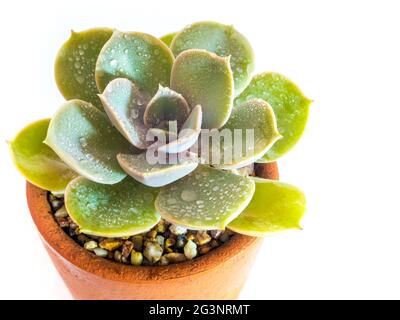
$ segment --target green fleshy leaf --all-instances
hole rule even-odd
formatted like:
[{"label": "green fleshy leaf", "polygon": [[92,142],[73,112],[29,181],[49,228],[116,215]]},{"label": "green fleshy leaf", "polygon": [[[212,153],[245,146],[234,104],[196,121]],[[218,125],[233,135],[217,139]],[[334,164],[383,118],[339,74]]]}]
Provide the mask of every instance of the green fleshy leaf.
[{"label": "green fleshy leaf", "polygon": [[73,171],[55,154],[53,150],[43,143],[47,133],[50,119],[42,119],[27,126],[19,132],[15,138],[9,144],[10,149],[13,160],[17,168],[26,179],[33,184],[45,190],[49,190],[55,192],[63,192],[69,182],[78,175]]},{"label": "green fleshy leaf", "polygon": [[190,113],[190,109],[188,104],[182,95],[166,87],[162,87],[161,84],[156,94],[147,105],[145,112],[143,117],[145,125],[150,128],[167,127],[167,122],[177,120],[177,126],[180,128]]},{"label": "green fleshy leaf", "polygon": [[103,93],[99,97],[108,116],[111,121],[118,130],[131,144],[140,149],[145,149],[151,144],[146,141],[147,128],[143,123],[143,117],[147,102],[150,100],[146,93],[141,92],[136,85],[127,79],[122,78],[118,78],[113,80],[108,84]]},{"label": "green fleshy leaf", "polygon": [[161,189],[156,199],[156,208],[163,218],[173,223],[192,229],[199,230],[222,229],[240,214],[249,203],[253,195],[255,188],[255,182],[249,178],[237,175],[224,171],[211,168],[206,166],[200,165],[197,169],[187,176]]},{"label": "green fleshy leaf", "polygon": [[178,138],[158,148],[158,151],[166,153],[179,153],[184,151],[188,149],[196,143],[200,134],[201,130],[202,118],[202,110],[200,105],[196,105],[192,110],[189,116],[183,125]]},{"label": "green fleshy leaf", "polygon": [[229,58],[222,58],[213,53],[202,50],[187,50],[179,55],[176,59],[171,74],[171,88],[176,91],[182,94],[192,108],[200,103],[203,113],[203,128],[218,128],[225,124],[229,117],[232,109],[233,89],[233,82],[232,73],[229,64]]},{"label": "green fleshy leaf", "polygon": [[171,32],[173,33],[169,33],[161,37],[160,40],[163,41],[166,45],[170,47],[172,42],[173,38],[176,36],[177,32]]},{"label": "green fleshy leaf", "polygon": [[130,145],[111,124],[105,114],[89,103],[79,100],[72,100],[64,103],[51,120],[46,139],[44,142],[54,150],[60,158],[74,170],[83,176],[95,182],[107,184],[113,184],[122,180],[127,175],[120,167],[116,158],[117,154],[123,152],[129,153],[132,150]]},{"label": "green fleshy leaf", "polygon": [[55,67],[55,79],[58,87],[62,95],[68,100],[75,99],[79,99],[90,102],[101,109],[101,104],[97,96],[98,92],[95,80],[95,69],[97,58],[102,48],[111,36],[114,30],[103,28],[96,28],[80,32],[72,32],[70,38],[59,50],[56,58]]},{"label": "green fleshy leaf", "polygon": [[254,69],[254,55],[250,44],[245,37],[234,29],[233,26],[224,25],[219,23],[206,21],[207,22],[200,22],[190,25],[175,36],[170,47],[176,57],[183,51],[191,49],[202,49],[213,52],[222,57],[232,56],[230,62],[233,73],[235,86],[235,95],[240,94],[246,87],[250,81],[252,73]]},{"label": "green fleshy leaf", "polygon": [[195,170],[198,164],[197,159],[193,154],[181,161],[176,161],[176,163],[168,164],[168,158],[165,164],[156,163],[151,165],[146,158],[146,153],[136,155],[118,154],[117,158],[121,166],[131,177],[147,186],[154,187],[160,187],[173,182],[185,176],[194,170]]},{"label": "green fleshy leaf", "polygon": [[238,233],[253,236],[264,236],[268,233],[290,229],[301,229],[300,225],[300,221],[303,216],[305,210],[306,202],[304,194],[297,188],[291,185],[277,181],[269,180],[258,178],[253,178],[256,183],[256,191],[250,203],[244,211],[234,220],[228,226],[228,228]]},{"label": "green fleshy leaf", "polygon": [[154,204],[154,200],[159,189],[150,188],[146,187],[130,178],[127,178],[117,184],[111,185],[98,184],[82,177],[79,177],[71,182],[66,189],[65,198],[65,203],[67,211],[74,222],[78,225],[81,232],[92,235],[107,237],[124,237],[146,232],[159,222],[161,216],[155,211]]},{"label": "green fleshy leaf", "polygon": [[[234,109],[230,118],[224,127],[220,129],[221,133],[228,130],[232,137],[232,142],[225,143],[226,139],[221,139],[219,146],[216,144],[216,151],[212,143],[210,150],[211,155],[216,152],[221,156],[217,159],[219,163],[213,159],[213,165],[222,169],[237,169],[243,167],[252,163],[263,156],[274,144],[281,137],[278,131],[274,113],[270,105],[261,99],[253,99],[235,108]],[[230,160],[224,157],[225,152],[230,156]],[[238,135],[237,137],[234,130],[240,130]],[[242,146],[237,150],[234,148],[238,146]],[[254,143],[249,143],[251,139]],[[240,144],[237,142],[239,138]],[[248,138],[253,137],[253,139]]]},{"label": "green fleshy leaf", "polygon": [[167,87],[169,84],[171,70],[174,59],[173,55],[169,48],[160,40],[152,36],[146,34],[135,32],[126,33],[115,31],[110,39],[104,46],[100,53],[97,61],[95,74],[97,86],[101,92],[102,92],[109,82],[116,78],[126,78],[132,81],[142,90],[148,92],[151,96],[157,92],[159,84]]},{"label": "green fleshy leaf", "polygon": [[286,153],[297,143],[304,131],[308,117],[309,107],[312,101],[305,97],[298,87],[291,81],[278,73],[262,73],[254,77],[249,85],[243,93],[235,99],[235,106],[240,105],[247,101],[255,98],[259,98],[268,102],[273,108],[277,121],[278,129],[283,138],[276,142],[261,160],[267,162],[274,161]]}]

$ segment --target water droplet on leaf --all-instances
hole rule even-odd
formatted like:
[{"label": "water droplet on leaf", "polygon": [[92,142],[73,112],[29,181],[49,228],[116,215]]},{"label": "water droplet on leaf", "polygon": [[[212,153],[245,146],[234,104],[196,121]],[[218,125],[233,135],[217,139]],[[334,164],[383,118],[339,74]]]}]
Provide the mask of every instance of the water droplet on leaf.
[{"label": "water droplet on leaf", "polygon": [[188,201],[193,201],[197,199],[197,196],[195,192],[191,190],[183,190],[181,194],[181,196],[182,200],[186,201],[190,202]]},{"label": "water droplet on leaf", "polygon": [[80,75],[76,75],[75,78],[75,79],[79,84],[83,84],[85,81],[84,77]]}]

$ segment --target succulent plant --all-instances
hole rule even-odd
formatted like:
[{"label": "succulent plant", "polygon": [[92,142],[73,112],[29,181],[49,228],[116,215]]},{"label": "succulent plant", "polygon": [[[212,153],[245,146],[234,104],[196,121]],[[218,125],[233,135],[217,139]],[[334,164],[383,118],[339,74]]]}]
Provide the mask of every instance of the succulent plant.
[{"label": "succulent plant", "polygon": [[[108,237],[130,236],[149,230],[162,218],[174,224],[197,230],[229,229],[242,234],[262,236],[270,232],[298,228],[305,208],[304,194],[296,187],[280,182],[237,174],[237,170],[253,163],[275,161],[294,146],[304,131],[310,103],[295,84],[280,74],[264,73],[253,76],[254,58],[252,49],[247,39],[232,27],[213,22],[199,22],[159,39],[147,34],[136,32],[124,32],[102,28],[73,33],[57,54],[55,66],[56,81],[61,93],[68,101],[61,106],[52,118],[38,121],[24,128],[9,145],[17,167],[28,181],[46,190],[65,194],[65,203],[68,213],[83,233]],[[252,130],[252,144],[247,144],[243,135],[234,135],[235,144],[213,141],[212,134]],[[237,147],[240,152],[231,159],[213,156],[232,150]],[[149,153],[158,159],[163,155],[165,162],[149,162]]]}]

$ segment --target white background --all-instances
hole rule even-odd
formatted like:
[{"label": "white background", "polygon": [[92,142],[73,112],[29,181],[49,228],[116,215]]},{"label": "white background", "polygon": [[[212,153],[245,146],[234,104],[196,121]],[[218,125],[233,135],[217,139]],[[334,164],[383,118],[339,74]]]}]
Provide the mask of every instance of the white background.
[{"label": "white background", "polygon": [[308,208],[302,231],[271,236],[266,239],[241,297],[247,299],[308,298],[400,298],[400,215],[399,202],[400,74],[400,7],[397,1],[233,1],[208,0],[194,1],[120,1],[116,0],[100,1],[12,1],[2,3],[0,15],[1,42],[0,47],[0,122],[0,209],[0,298],[47,299],[71,299],[69,294],[46,254],[28,212],[24,192],[24,180],[12,166],[5,142],[27,123],[53,114],[63,100],[56,87],[53,75],[53,64],[57,50],[69,36],[70,29],[79,30],[97,26],[110,26],[126,31],[141,31],[159,36],[199,20],[212,20],[235,25],[251,42],[255,51],[257,71],[277,71],[294,80],[313,101],[306,133],[293,151],[280,161],[281,178],[302,188],[308,197]]}]

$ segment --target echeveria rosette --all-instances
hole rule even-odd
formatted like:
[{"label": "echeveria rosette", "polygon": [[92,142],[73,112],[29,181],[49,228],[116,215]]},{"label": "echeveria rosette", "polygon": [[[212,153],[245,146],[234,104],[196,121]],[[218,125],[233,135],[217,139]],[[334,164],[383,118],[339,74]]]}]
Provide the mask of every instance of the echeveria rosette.
[{"label": "echeveria rosette", "polygon": [[[24,129],[10,145],[17,166],[29,181],[44,189],[65,193],[67,211],[83,232],[106,237],[127,236],[143,232],[155,225],[161,217],[173,223],[197,230],[223,229],[227,227],[239,233],[261,236],[269,232],[298,227],[305,207],[304,195],[295,187],[280,182],[237,175],[228,170],[241,168],[256,161],[273,161],[285,153],[296,143],[305,127],[310,102],[291,81],[278,74],[265,73],[252,77],[254,58],[252,49],[246,38],[232,27],[213,22],[199,22],[158,39],[148,34],[97,28],[82,32],[74,32],[58,53],[56,64],[56,80],[61,92],[67,100],[51,120],[43,120]],[[235,158],[229,163],[200,164],[203,150],[193,153],[191,147],[198,146],[203,135],[201,128],[215,131],[253,129],[255,141],[251,152]],[[167,164],[150,163],[145,155],[149,151],[165,155],[168,160],[179,159],[177,163],[172,161]],[[159,137],[162,133],[167,137],[154,142],[147,139],[151,135]],[[219,151],[228,147],[222,144]]]}]

